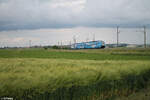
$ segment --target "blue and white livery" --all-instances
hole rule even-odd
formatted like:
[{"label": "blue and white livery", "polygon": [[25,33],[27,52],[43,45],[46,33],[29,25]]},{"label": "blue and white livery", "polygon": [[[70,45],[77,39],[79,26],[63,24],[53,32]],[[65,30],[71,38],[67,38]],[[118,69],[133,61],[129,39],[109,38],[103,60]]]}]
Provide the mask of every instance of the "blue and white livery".
[{"label": "blue and white livery", "polygon": [[105,42],[103,41],[97,40],[99,41],[92,41],[79,43],[76,43],[72,45],[71,46],[72,49],[92,49],[105,48]]}]

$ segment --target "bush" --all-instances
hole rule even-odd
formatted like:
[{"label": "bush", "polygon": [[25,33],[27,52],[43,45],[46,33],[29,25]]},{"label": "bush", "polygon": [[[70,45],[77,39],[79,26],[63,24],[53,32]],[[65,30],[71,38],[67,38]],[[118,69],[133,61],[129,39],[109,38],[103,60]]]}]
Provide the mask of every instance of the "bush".
[{"label": "bush", "polygon": [[55,49],[59,49],[61,48],[55,45],[51,48]]}]

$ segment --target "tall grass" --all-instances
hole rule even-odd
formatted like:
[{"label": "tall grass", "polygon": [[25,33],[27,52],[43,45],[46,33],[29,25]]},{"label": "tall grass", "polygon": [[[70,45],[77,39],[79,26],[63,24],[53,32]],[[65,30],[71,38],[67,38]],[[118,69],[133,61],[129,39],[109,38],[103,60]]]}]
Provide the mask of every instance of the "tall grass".
[{"label": "tall grass", "polygon": [[28,58],[0,58],[0,97],[12,97],[18,100],[106,100],[115,98],[117,96],[126,96],[137,91],[142,88],[145,88],[150,79],[150,62],[147,60],[114,60],[112,57],[112,60],[83,60],[55,59],[50,59]]},{"label": "tall grass", "polygon": [[116,100],[150,100],[150,85],[149,83],[149,87],[145,88],[147,89],[142,89],[139,91],[128,96],[124,96],[116,98]]}]

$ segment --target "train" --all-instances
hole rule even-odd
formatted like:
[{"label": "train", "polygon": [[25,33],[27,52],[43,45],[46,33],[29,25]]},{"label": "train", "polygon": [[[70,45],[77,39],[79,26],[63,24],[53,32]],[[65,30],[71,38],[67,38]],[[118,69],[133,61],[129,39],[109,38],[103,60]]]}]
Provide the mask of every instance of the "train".
[{"label": "train", "polygon": [[98,41],[92,41],[79,43],[75,43],[71,45],[71,49],[96,49],[105,48],[105,42],[100,40],[96,40]]}]

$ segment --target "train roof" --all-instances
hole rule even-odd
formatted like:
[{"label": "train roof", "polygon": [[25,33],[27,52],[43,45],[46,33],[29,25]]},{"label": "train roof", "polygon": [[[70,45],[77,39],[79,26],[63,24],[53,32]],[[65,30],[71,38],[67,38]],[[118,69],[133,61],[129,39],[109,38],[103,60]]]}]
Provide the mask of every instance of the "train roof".
[{"label": "train roof", "polygon": [[97,42],[105,42],[101,40],[96,40],[98,41],[92,41],[86,42],[74,43],[77,44],[86,43]]}]

